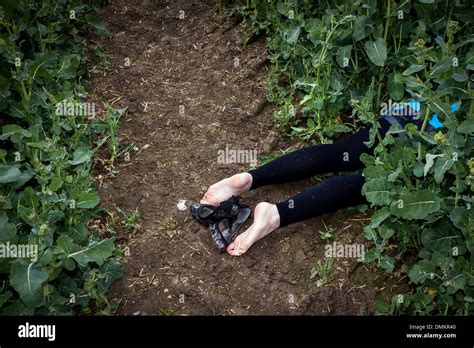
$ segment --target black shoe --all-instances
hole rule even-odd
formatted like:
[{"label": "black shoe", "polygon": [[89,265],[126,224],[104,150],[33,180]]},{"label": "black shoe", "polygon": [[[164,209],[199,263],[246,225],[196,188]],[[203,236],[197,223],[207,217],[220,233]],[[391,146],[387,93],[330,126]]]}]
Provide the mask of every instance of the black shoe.
[{"label": "black shoe", "polygon": [[239,213],[235,216],[231,218],[224,218],[218,221],[219,222],[214,222],[209,225],[211,236],[215,243],[219,252],[224,252],[229,244],[234,240],[239,233],[240,228],[247,220],[251,214],[251,208],[245,207],[240,209]]},{"label": "black shoe", "polygon": [[211,236],[215,243],[219,252],[223,252],[227,247],[236,237],[241,227],[250,216],[251,214],[251,209],[247,206],[239,203],[238,197],[233,196],[218,206],[196,203],[191,205],[190,210],[193,217],[195,219],[202,225],[210,229]]},{"label": "black shoe", "polygon": [[194,203],[191,205],[190,210],[193,217],[203,226],[208,227],[210,223],[219,221],[223,218],[228,218],[233,217],[237,215],[241,207],[245,206],[240,205],[237,197],[233,196],[227,200],[223,202],[218,206],[208,205],[209,204]]}]

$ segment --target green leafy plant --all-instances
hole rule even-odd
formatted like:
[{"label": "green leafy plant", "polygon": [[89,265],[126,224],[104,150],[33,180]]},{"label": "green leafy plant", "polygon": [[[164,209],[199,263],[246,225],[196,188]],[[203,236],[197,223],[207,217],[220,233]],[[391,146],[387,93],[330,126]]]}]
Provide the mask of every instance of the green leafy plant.
[{"label": "green leafy plant", "polygon": [[104,235],[89,226],[100,200],[91,181],[92,155],[92,144],[97,134],[94,120],[85,113],[58,113],[58,105],[81,105],[86,102],[86,92],[82,84],[86,79],[84,47],[87,41],[79,34],[91,29],[99,34],[106,34],[105,27],[91,14],[100,2],[95,0],[89,5],[77,0],[59,1],[4,0],[0,6],[0,247],[26,245],[36,247],[37,257],[0,257],[0,314],[55,314],[88,313],[93,306],[95,313],[112,313],[116,304],[107,300],[106,292],[113,280],[122,277],[122,266],[117,259],[121,252],[115,247],[113,235]]},{"label": "green leafy plant", "polygon": [[138,210],[138,208],[133,211],[129,214],[128,214],[121,209],[117,207],[116,209],[120,212],[123,218],[121,222],[124,227],[128,230],[137,230],[141,227],[140,226],[136,221],[140,218],[140,213]]},{"label": "green leafy plant", "polygon": [[317,261],[317,265],[311,269],[310,274],[310,279],[316,279],[316,286],[319,287],[327,284],[332,281],[332,273],[334,265],[334,258],[327,258],[323,264],[320,259]]},{"label": "green leafy plant", "polygon": [[336,232],[335,228],[329,227],[331,228],[326,228],[326,230],[324,231],[319,231],[320,237],[323,240],[328,240],[332,238],[333,238]]}]

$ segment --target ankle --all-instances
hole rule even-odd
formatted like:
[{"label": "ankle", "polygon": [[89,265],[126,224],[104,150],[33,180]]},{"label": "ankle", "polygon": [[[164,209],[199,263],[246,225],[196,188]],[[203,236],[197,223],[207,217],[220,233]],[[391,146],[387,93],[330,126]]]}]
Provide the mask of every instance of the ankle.
[{"label": "ankle", "polygon": [[253,180],[253,179],[250,173],[245,172],[243,173],[236,174],[233,176],[233,180],[235,184],[241,192],[240,193],[246,192],[247,191],[251,188]]},{"label": "ankle", "polygon": [[255,211],[257,215],[259,213],[256,211],[263,212],[262,218],[263,216],[264,220],[264,224],[268,226],[269,227],[271,231],[276,230],[280,225],[280,217],[277,206],[273,204],[266,202],[261,202],[256,206]]},{"label": "ankle", "polygon": [[276,230],[280,225],[280,217],[277,206],[275,204],[271,204],[271,212],[272,212],[270,221],[270,225],[272,230]]}]

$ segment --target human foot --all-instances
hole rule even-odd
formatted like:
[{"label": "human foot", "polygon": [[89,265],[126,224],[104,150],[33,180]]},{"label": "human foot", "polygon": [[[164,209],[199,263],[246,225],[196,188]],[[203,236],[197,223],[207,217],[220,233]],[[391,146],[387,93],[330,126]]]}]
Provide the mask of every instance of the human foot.
[{"label": "human foot", "polygon": [[280,224],[280,217],[276,205],[264,202],[261,202],[256,206],[254,214],[254,222],[248,229],[237,237],[227,248],[228,255],[239,256],[245,253],[254,243],[278,228]]},{"label": "human foot", "polygon": [[252,184],[252,176],[248,173],[241,173],[233,175],[232,177],[230,177],[222,180],[217,183],[210,186],[200,202],[203,204],[217,205],[233,196],[237,196],[249,190]]}]

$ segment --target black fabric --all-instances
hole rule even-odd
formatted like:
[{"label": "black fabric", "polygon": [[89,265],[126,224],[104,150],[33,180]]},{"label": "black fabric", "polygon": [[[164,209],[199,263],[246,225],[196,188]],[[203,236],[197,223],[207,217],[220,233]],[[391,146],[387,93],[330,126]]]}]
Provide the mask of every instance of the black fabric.
[{"label": "black fabric", "polygon": [[365,198],[360,194],[364,179],[361,173],[345,176],[337,176],[326,180],[297,195],[290,199],[276,204],[280,217],[280,227],[293,223],[336,211],[348,207],[357,205],[366,202]]},{"label": "black fabric", "polygon": [[[282,156],[250,172],[253,179],[251,190],[261,186],[286,183],[303,179],[319,174],[331,172],[352,171],[362,169],[363,165],[359,158],[362,153],[371,153],[371,149],[363,143],[369,141],[369,129],[365,128],[352,135],[332,144],[317,145],[301,149]],[[307,190],[288,200],[278,203],[277,207],[280,215],[280,227],[296,222],[366,202],[361,193],[361,189],[364,182],[362,174],[352,175],[333,177]],[[380,132],[383,137],[390,127],[390,123],[382,118],[380,120],[381,128]]]}]

